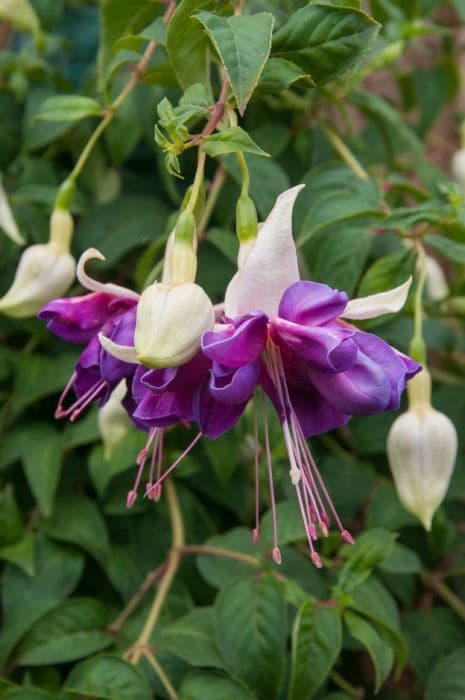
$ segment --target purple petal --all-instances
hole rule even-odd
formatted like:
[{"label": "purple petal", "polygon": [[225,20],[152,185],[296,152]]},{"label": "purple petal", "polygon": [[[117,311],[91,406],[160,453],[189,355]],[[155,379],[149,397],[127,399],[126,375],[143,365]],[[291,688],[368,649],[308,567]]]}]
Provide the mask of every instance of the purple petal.
[{"label": "purple petal", "polygon": [[237,422],[246,407],[247,402],[240,404],[225,404],[214,400],[210,394],[208,385],[206,382],[201,389],[196,394],[194,407],[195,417],[203,434],[210,439],[215,439],[233,427]]},{"label": "purple petal", "polygon": [[341,412],[336,409],[329,403],[315,390],[310,387],[307,391],[296,390],[290,389],[290,397],[292,406],[296,414],[305,436],[308,437],[324,433],[343,426],[348,422],[351,416]]},{"label": "purple petal", "polygon": [[59,337],[70,342],[81,343],[87,343],[101,329],[108,317],[115,313],[135,305],[135,300],[119,298],[107,293],[98,292],[76,297],[56,299],[45,305],[38,315],[41,320],[47,321],[47,326],[50,331]]},{"label": "purple petal", "polygon": [[[133,307],[119,316],[109,320],[105,325],[103,332],[114,342],[121,345],[133,345],[136,319],[136,308]],[[122,379],[131,375],[136,370],[136,365],[132,363],[127,363],[114,357],[101,348],[100,361],[101,377],[112,383],[117,383]],[[111,325],[115,326],[109,333],[107,328]]]},{"label": "purple petal", "polygon": [[211,396],[218,401],[227,404],[236,404],[248,402],[252,395],[256,387],[260,372],[260,362],[257,360],[242,367],[233,370],[214,363],[212,367],[209,387]]},{"label": "purple petal", "polygon": [[268,317],[264,314],[259,312],[237,318],[226,330],[207,332],[202,335],[202,349],[206,356],[212,360],[229,367],[236,368],[257,359],[263,350],[267,337],[267,329]]},{"label": "purple petal", "polygon": [[303,325],[321,325],[333,320],[340,316],[349,301],[346,293],[335,290],[326,285],[308,281],[299,281],[288,288],[284,293],[280,303],[278,315],[282,318]]},{"label": "purple petal", "polygon": [[312,327],[290,322],[279,318],[275,318],[271,320],[272,335],[273,339],[285,353],[307,361],[315,369],[329,373],[340,372],[348,369],[353,366],[357,355],[357,346],[351,338],[356,332],[335,323],[330,323],[324,326],[318,326]]}]

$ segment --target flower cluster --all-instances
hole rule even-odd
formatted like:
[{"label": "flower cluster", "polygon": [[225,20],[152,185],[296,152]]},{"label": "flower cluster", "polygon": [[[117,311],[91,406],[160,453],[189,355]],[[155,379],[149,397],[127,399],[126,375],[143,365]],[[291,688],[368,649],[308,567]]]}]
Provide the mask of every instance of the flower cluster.
[{"label": "flower cluster", "polygon": [[[358,329],[351,321],[399,311],[406,299],[411,280],[392,291],[350,301],[347,294],[318,283],[300,280],[296,248],[292,235],[292,209],[301,187],[295,187],[282,194],[256,236],[239,254],[239,269],[227,287],[224,303],[214,310],[202,289],[190,279],[184,281],[171,272],[149,293],[141,296],[114,285],[96,283],[85,271],[86,262],[99,254],[91,249],[78,264],[78,279],[92,292],[86,296],[50,301],[39,314],[52,332],[68,341],[86,344],[70,380],[58,403],[57,417],[69,415],[73,421],[88,404],[97,400],[102,407],[122,381],[127,385],[123,405],[136,426],[148,433],[147,442],[137,459],[138,473],[127,500],[128,507],[134,504],[147,463],[149,463],[145,495],[158,501],[163,481],[202,436],[213,440],[234,426],[250,402],[264,402],[267,395],[280,420],[289,460],[290,475],[305,526],[313,563],[322,566],[314,545],[320,534],[326,536],[332,518],[347,543],[354,540],[341,523],[305,438],[345,425],[352,415],[367,415],[398,408],[407,380],[419,372],[420,366],[376,336]],[[178,423],[198,425],[198,432],[181,456],[166,469],[163,464],[163,430]],[[273,514],[274,536],[273,560],[280,563],[267,412],[263,410],[263,438]],[[255,477],[257,489],[259,481],[258,413],[255,409]],[[64,401],[72,386],[77,399],[65,408]],[[258,499],[253,539],[259,538]],[[138,338],[144,338],[144,352],[138,351]],[[172,237],[166,254],[173,258]]]}]

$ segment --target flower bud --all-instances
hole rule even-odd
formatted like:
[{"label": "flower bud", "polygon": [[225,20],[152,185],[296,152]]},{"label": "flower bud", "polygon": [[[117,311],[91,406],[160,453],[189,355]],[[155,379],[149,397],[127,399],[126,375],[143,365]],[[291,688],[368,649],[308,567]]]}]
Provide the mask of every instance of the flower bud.
[{"label": "flower bud", "polygon": [[105,405],[98,411],[98,425],[102,439],[104,448],[104,459],[110,459],[115,449],[127,433],[131,425],[131,421],[127,413],[122,404],[127,389],[125,380],[122,380],[115,388]]},{"label": "flower bud", "polygon": [[443,271],[436,259],[428,255],[426,257],[426,291],[429,297],[434,301],[441,301],[447,297],[449,293],[449,289],[447,281]]},{"label": "flower bud", "polygon": [[148,287],[141,296],[137,308],[135,336],[135,346],[138,361],[149,367],[157,368],[177,366],[185,363],[197,353],[200,347],[200,338],[203,333],[213,328],[215,317],[212,302],[200,286],[191,282],[182,284],[162,284],[156,283]]},{"label": "flower bud", "polygon": [[455,427],[447,416],[433,408],[431,404],[431,379],[428,370],[424,369],[408,383],[409,409],[395,420],[389,433],[387,443],[387,452],[399,499],[406,509],[420,519],[426,530],[430,530],[433,515],[445,496],[453,469],[457,451],[457,435]]},{"label": "flower bud", "polygon": [[46,244],[37,244],[26,249],[23,253],[16,271],[14,280],[9,290],[0,300],[0,311],[11,317],[22,318],[33,316],[50,300],[65,293],[74,280],[76,265],[74,258],[69,252],[69,245],[73,229],[72,217],[66,210],[54,210],[51,218],[50,241]]},{"label": "flower bud", "polygon": [[461,148],[453,154],[451,166],[453,176],[456,181],[459,185],[463,193],[465,193],[465,148]]},{"label": "flower bud", "polygon": [[241,195],[238,200],[236,206],[236,232],[240,243],[242,243],[255,239],[257,235],[258,226],[256,209],[253,200],[247,195]]},{"label": "flower bud", "polygon": [[183,241],[179,243],[176,238],[169,255],[168,266],[169,282],[173,284],[193,283],[195,279],[197,268],[197,258],[194,250],[192,244]]},{"label": "flower bud", "polygon": [[0,227],[6,234],[9,238],[19,245],[24,245],[25,241],[19,231],[12,211],[8,201],[6,193],[1,183],[1,178],[0,181]]}]

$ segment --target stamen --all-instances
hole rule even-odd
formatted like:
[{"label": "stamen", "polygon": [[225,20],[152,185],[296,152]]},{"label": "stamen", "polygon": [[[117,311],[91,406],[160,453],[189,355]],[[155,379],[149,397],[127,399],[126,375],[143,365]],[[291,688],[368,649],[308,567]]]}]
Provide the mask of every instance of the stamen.
[{"label": "stamen", "polygon": [[255,492],[255,527],[252,533],[252,541],[254,545],[258,543],[260,535],[260,497],[259,490],[260,486],[259,479],[259,457],[258,434],[258,420],[256,400],[254,396],[253,403],[253,417],[254,439],[254,470]]},{"label": "stamen", "polygon": [[278,545],[277,517],[276,510],[276,504],[273,479],[271,453],[269,439],[269,434],[268,419],[264,395],[262,393],[262,407],[264,427],[265,448],[267,464],[268,478],[271,506],[272,519],[273,539],[273,559],[277,564],[281,563],[281,554]]},{"label": "stamen", "polygon": [[93,385],[83,394],[77,399],[73,403],[69,408],[64,409],[62,403],[73,384],[77,376],[77,372],[74,372],[71,377],[61,395],[55,412],[55,418],[62,418],[70,415],[70,420],[74,421],[77,417],[98,395],[106,386],[107,382],[104,380],[100,380]]},{"label": "stamen", "polygon": [[[161,484],[167,477],[184,458],[192,449],[202,436],[202,432],[199,432],[196,436],[184,451],[175,461],[163,474],[151,488],[151,492],[157,493],[156,489],[159,487],[161,488]],[[150,497],[150,493],[146,493],[147,496]]]},{"label": "stamen", "polygon": [[64,400],[72,387],[77,376],[77,373],[74,371],[71,376],[61,394],[59,398],[56,410],[54,416],[56,420],[64,416],[64,413],[62,405]]},{"label": "stamen", "polygon": [[151,444],[156,437],[158,429],[156,428],[151,428],[149,432],[146,444],[142,450],[138,454],[136,461],[138,468],[133,488],[128,494],[126,504],[128,508],[132,507],[136,501],[141,479],[143,474],[149,449]]}]

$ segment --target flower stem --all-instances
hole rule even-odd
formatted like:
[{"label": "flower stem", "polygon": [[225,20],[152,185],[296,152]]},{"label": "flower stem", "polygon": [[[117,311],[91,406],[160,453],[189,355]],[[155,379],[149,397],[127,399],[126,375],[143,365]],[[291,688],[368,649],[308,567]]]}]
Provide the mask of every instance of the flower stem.
[{"label": "flower stem", "polygon": [[330,142],[341,158],[359,179],[365,180],[369,178],[368,174],[355,156],[350,150],[337,133],[332,126],[325,122],[321,122],[320,127]]},{"label": "flower stem", "polygon": [[199,146],[197,160],[197,165],[189,201],[184,211],[193,213],[204,179],[204,174],[206,155],[201,146]]},{"label": "flower stem", "polygon": [[170,700],[178,700],[178,695],[166,673],[158,660],[150,651],[146,650],[143,655],[152,667],[166,691]]},{"label": "flower stem", "polygon": [[449,586],[442,581],[433,573],[425,569],[421,571],[420,576],[424,584],[434,590],[450,607],[464,622],[465,620],[465,605],[462,601],[452,590]]},{"label": "flower stem", "polygon": [[148,573],[145,579],[140,587],[129,601],[121,613],[109,627],[109,631],[113,633],[119,633],[119,632],[127,620],[138,606],[152,586],[161,578],[166,568],[166,562],[163,562],[153,570]]},{"label": "flower stem", "polygon": [[258,559],[250,555],[240,552],[223,548],[214,547],[207,545],[188,545],[181,547],[180,551],[181,555],[192,554],[201,554],[229,558],[246,563],[257,568],[261,565]]},{"label": "flower stem", "polygon": [[250,176],[247,164],[244,156],[242,152],[237,152],[236,154],[242,176],[242,180],[241,193],[242,196],[247,196],[248,194],[250,183]]},{"label": "flower stem", "polygon": [[414,306],[414,333],[410,344],[409,353],[413,358],[422,364],[426,364],[426,348],[422,333],[423,315],[423,305],[422,300],[424,287],[426,279],[426,254],[423,246],[419,240],[416,244],[418,259],[418,266],[419,272],[417,285],[415,293]]},{"label": "flower stem", "polygon": [[226,181],[228,176],[226,171],[222,164],[219,164],[216,171],[212,182],[211,183],[203,212],[198,225],[198,232],[197,236],[200,241],[205,237],[205,231],[208,225],[211,216],[219,195],[223,186]]},{"label": "flower stem", "polygon": [[182,558],[181,554],[181,550],[184,544],[184,526],[175,487],[173,481],[166,481],[166,491],[171,524],[172,532],[172,545],[167,558],[166,568],[164,572],[144,626],[139,636],[134,645],[131,655],[131,662],[136,665],[141,657],[145,653],[162,608],[180,564]]}]

